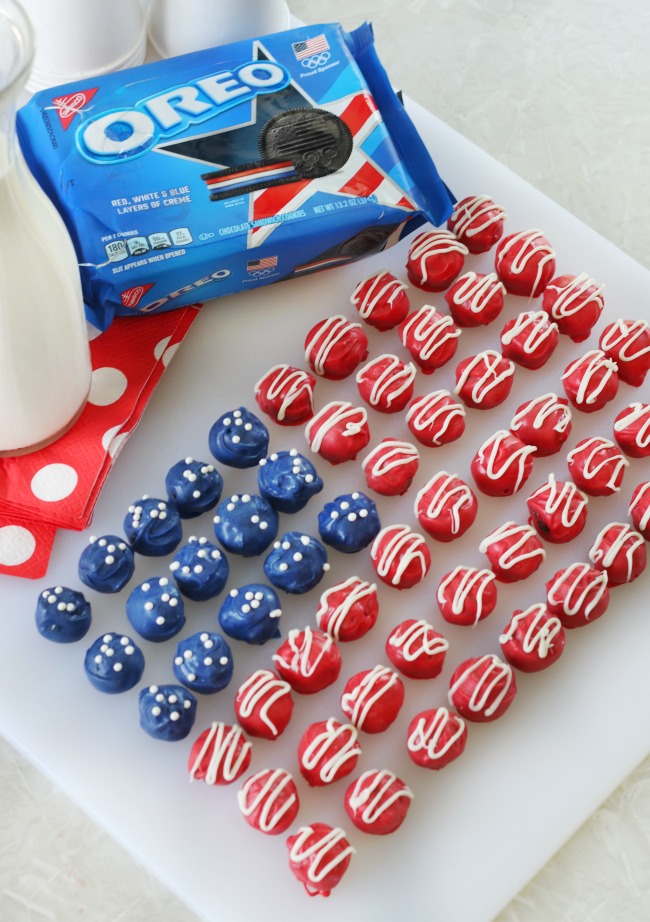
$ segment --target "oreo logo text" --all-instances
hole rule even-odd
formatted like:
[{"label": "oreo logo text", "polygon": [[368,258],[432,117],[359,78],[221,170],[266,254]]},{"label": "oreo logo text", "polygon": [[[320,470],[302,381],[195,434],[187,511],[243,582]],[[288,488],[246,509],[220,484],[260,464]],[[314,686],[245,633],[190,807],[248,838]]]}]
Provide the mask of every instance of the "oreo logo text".
[{"label": "oreo logo text", "polygon": [[183,86],[177,86],[142,100],[132,107],[102,113],[88,119],[77,129],[76,144],[83,157],[97,163],[112,163],[131,159],[143,155],[163,139],[179,134],[190,126],[207,120],[258,95],[279,90],[287,86],[290,81],[289,73],[277,62],[255,61],[243,65],[231,71],[222,71]]}]

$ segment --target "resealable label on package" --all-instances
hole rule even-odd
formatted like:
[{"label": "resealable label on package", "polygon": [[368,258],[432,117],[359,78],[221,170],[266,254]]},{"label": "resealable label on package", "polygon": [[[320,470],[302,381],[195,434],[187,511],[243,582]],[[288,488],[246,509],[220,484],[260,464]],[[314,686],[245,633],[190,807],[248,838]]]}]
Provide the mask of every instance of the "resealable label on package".
[{"label": "resealable label on package", "polygon": [[191,54],[40,92],[18,113],[19,139],[31,170],[62,213],[77,249],[89,319],[102,330],[118,315],[147,315],[339,265],[384,249],[426,221],[439,225],[448,217],[454,201],[389,82],[375,51],[371,27],[366,24],[349,34],[337,25],[309,26]]}]

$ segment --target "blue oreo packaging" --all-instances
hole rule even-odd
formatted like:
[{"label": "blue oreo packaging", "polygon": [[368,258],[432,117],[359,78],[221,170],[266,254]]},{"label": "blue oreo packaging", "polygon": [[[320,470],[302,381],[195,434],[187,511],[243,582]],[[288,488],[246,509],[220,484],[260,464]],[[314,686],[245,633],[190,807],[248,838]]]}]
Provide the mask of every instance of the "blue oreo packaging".
[{"label": "blue oreo packaging", "polygon": [[349,33],[334,24],[309,26],[157,62],[39,92],[18,112],[18,134],[29,167],[64,217],[76,248],[89,320],[104,330],[115,316],[151,314],[347,263],[386,248],[427,221],[439,225],[447,219],[454,201],[391,85],[376,53],[369,23]]}]

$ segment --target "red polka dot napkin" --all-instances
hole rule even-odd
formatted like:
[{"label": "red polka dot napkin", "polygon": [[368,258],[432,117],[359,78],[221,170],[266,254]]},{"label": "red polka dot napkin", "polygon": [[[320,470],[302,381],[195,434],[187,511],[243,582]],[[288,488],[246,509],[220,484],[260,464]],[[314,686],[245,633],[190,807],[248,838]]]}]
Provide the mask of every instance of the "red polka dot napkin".
[{"label": "red polka dot napkin", "polygon": [[0,573],[38,579],[45,574],[57,528],[81,530],[90,523],[97,498],[111,468],[124,444],[137,425],[158,382],[198,313],[199,306],[193,305],[153,317],[117,318],[106,331],[91,338],[92,382],[87,404],[75,425],[57,441],[43,449],[21,457],[0,459]]}]

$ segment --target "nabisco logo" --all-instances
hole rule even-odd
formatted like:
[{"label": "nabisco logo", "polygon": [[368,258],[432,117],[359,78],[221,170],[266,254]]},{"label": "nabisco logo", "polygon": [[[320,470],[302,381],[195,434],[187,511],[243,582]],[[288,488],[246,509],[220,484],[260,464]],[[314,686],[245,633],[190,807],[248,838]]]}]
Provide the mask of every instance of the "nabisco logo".
[{"label": "nabisco logo", "polygon": [[137,307],[143,297],[154,287],[154,283],[150,283],[132,287],[122,292],[120,296],[122,304],[124,307],[133,309]]},{"label": "nabisco logo", "polygon": [[68,129],[74,118],[92,99],[99,88],[95,87],[52,99],[52,103],[55,108],[61,122],[64,131]]}]

